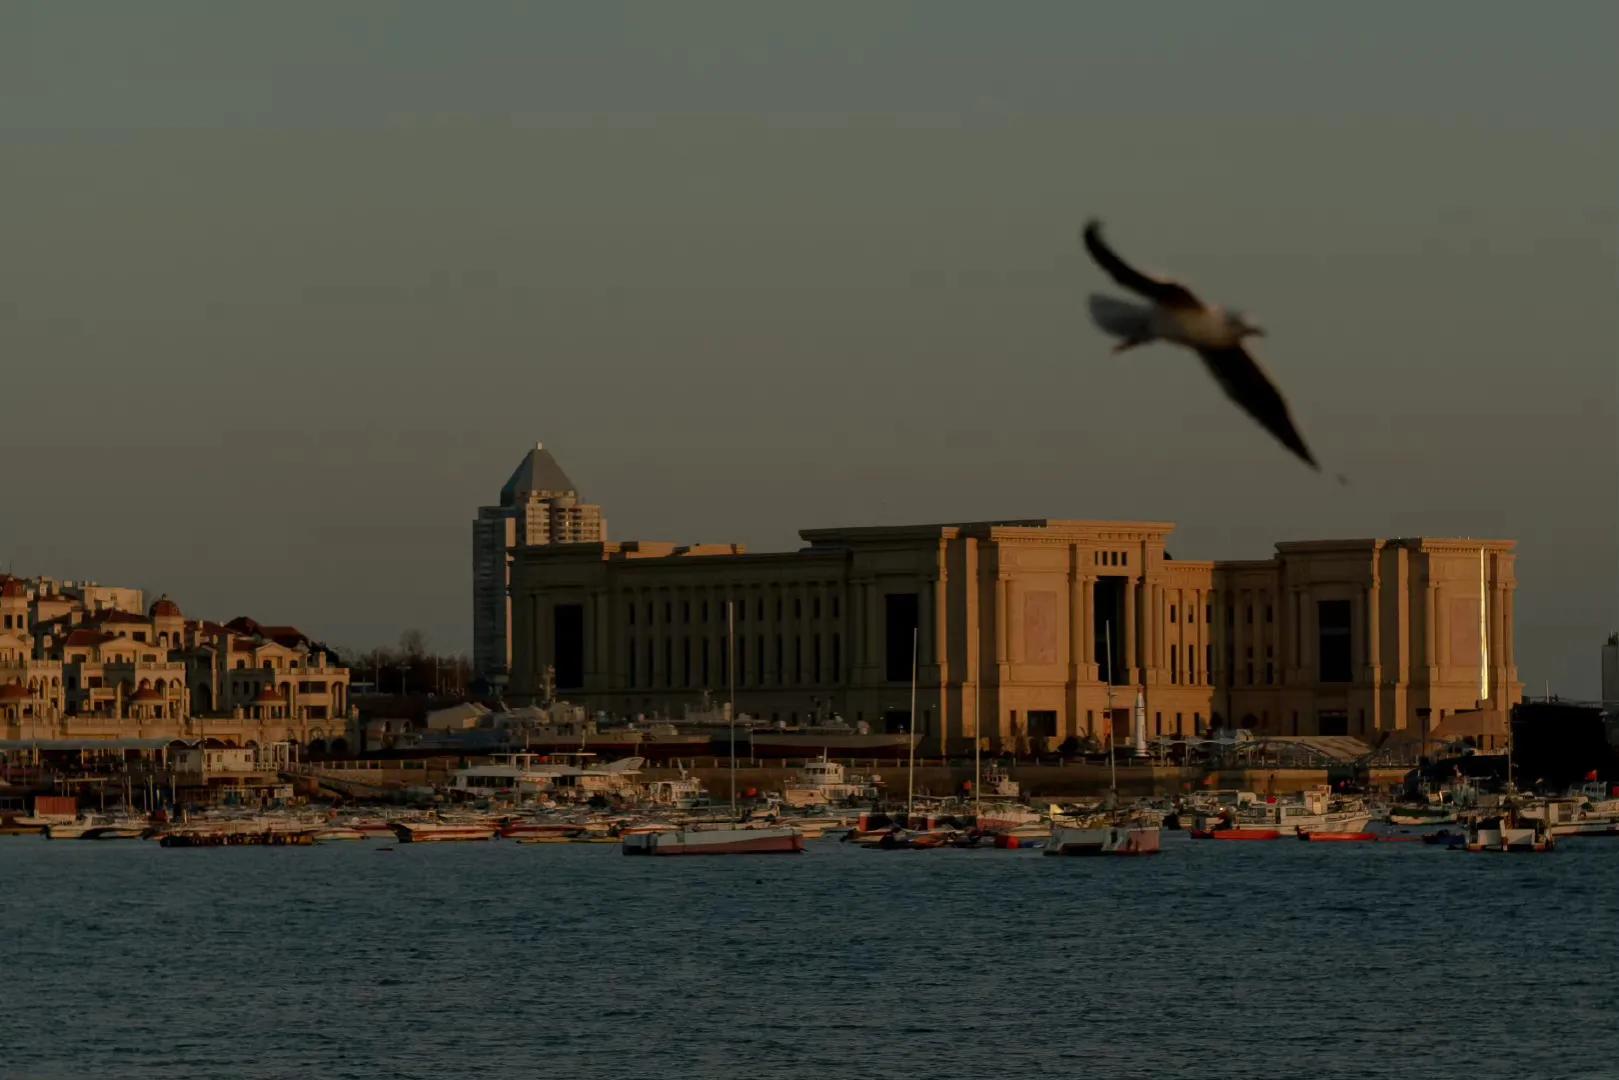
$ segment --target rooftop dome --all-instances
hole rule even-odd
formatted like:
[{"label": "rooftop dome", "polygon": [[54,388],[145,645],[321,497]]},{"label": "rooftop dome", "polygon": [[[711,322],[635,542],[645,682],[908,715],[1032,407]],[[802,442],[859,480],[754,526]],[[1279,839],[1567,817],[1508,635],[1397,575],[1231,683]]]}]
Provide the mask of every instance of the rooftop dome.
[{"label": "rooftop dome", "polygon": [[148,615],[153,618],[166,617],[180,618],[183,614],[177,604],[164,594],[152,603],[149,608]]},{"label": "rooftop dome", "polygon": [[26,589],[22,581],[13,577],[6,577],[0,587],[0,597],[7,598],[21,598],[26,597]]},{"label": "rooftop dome", "polygon": [[150,687],[145,687],[135,691],[129,699],[133,703],[161,702],[165,700],[163,694]]},{"label": "rooftop dome", "polygon": [[278,690],[272,686],[266,685],[259,692],[254,699],[254,703],[263,703],[267,704],[280,703],[283,699]]},{"label": "rooftop dome", "polygon": [[19,683],[13,682],[0,687],[0,702],[30,700],[33,695],[23,686]]}]

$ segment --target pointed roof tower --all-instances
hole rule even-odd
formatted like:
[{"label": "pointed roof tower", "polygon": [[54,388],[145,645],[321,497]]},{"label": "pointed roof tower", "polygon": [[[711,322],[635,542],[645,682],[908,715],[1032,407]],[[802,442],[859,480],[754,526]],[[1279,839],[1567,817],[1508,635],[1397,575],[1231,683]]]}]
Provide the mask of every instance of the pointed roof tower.
[{"label": "pointed roof tower", "polygon": [[503,506],[513,506],[529,493],[539,493],[549,496],[568,496],[579,497],[578,489],[543,444],[537,442],[532,450],[528,452],[501,490],[499,503]]}]

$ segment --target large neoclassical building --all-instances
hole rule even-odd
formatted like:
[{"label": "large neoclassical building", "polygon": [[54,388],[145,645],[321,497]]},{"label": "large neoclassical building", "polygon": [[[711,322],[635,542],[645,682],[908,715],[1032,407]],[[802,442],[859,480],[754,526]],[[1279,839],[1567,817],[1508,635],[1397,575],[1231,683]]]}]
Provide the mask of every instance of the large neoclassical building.
[{"label": "large neoclassical building", "polygon": [[971,746],[976,719],[992,747],[1041,748],[1075,735],[1105,737],[1111,700],[1115,729],[1140,692],[1150,735],[1197,734],[1217,724],[1275,734],[1427,735],[1464,718],[1486,737],[1504,730],[1506,712],[1520,695],[1513,648],[1514,543],[1431,538],[1333,540],[1279,544],[1270,558],[1225,562],[1176,560],[1164,552],[1169,523],[1036,519],[918,526],[806,530],[799,551],[754,555],[735,545],[683,546],[644,542],[566,544],[516,549],[512,575],[513,695],[531,699],[553,685],[558,696],[610,714],[676,714],[709,694],[724,699],[733,645],[738,710],[769,722],[804,723],[828,712],[889,731],[908,727],[914,645],[919,684],[916,729],[933,752]]}]

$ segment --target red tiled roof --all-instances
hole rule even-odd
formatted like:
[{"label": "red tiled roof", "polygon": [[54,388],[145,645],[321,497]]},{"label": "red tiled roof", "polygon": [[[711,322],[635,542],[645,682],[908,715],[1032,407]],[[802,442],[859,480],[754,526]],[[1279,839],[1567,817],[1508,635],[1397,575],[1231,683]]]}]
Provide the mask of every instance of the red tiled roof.
[{"label": "red tiled roof", "polygon": [[90,629],[75,629],[69,633],[62,643],[63,647],[99,645],[111,641],[117,640],[117,636]]},{"label": "red tiled roof", "polygon": [[15,682],[0,687],[0,701],[15,701],[32,700],[33,694],[25,687]]},{"label": "red tiled roof", "polygon": [[161,596],[150,605],[148,615],[153,618],[162,617],[177,618],[183,616],[179,606],[166,595]]},{"label": "red tiled roof", "polygon": [[254,698],[254,703],[281,703],[284,699],[279,691],[274,686],[265,685]]},{"label": "red tiled roof", "polygon": [[165,700],[164,695],[152,688],[146,687],[135,691],[128,700],[135,703],[156,702],[161,702]]},{"label": "red tiled roof", "polygon": [[0,585],[0,597],[9,598],[26,597],[26,588],[19,579],[7,576]]}]

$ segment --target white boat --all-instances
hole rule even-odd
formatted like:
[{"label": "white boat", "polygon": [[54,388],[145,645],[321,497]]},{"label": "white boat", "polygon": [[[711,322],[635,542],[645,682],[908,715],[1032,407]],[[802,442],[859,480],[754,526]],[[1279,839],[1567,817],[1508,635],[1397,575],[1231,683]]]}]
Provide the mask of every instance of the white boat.
[{"label": "white boat", "polygon": [[980,806],[976,823],[979,831],[987,833],[1009,833],[1040,825],[1045,821],[1044,815],[1023,804],[1010,802],[984,803]]},{"label": "white boat", "polygon": [[1588,784],[1585,788],[1562,797],[1550,798],[1519,809],[1518,814],[1523,820],[1545,820],[1553,836],[1608,836],[1619,835],[1619,799],[1612,798],[1601,784]]},{"label": "white boat", "polygon": [[682,768],[680,778],[652,781],[648,786],[648,800],[654,805],[672,807],[678,809],[692,809],[709,805],[709,794],[698,779],[687,775]]},{"label": "white boat", "polygon": [[1555,849],[1555,839],[1544,819],[1522,818],[1509,812],[1506,816],[1492,815],[1475,817],[1468,824],[1463,845],[1468,852],[1548,852]]},{"label": "white boat", "polygon": [[1014,800],[1021,796],[1021,785],[1011,778],[1007,772],[998,766],[992,764],[984,770],[982,782],[983,788],[982,795],[986,797]]},{"label": "white boat", "polygon": [[799,830],[789,827],[748,828],[744,827],[686,827],[666,830],[626,831],[621,839],[621,851],[627,855],[700,855],[798,853],[804,851],[804,836]]},{"label": "white boat", "polygon": [[398,821],[391,823],[392,830],[401,842],[485,841],[494,839],[497,831],[494,825],[474,822],[420,821]]},{"label": "white boat", "polygon": [[[592,764],[590,754],[558,754],[512,753],[494,755],[491,762],[458,769],[452,773],[449,788],[453,794],[469,797],[500,795],[534,797],[555,793],[589,796],[597,793],[622,794],[630,789],[645,759],[641,757],[628,757],[600,766]],[[577,759],[577,763],[555,761],[560,757]]]},{"label": "white boat", "polygon": [[143,819],[102,815],[81,815],[74,820],[52,822],[45,827],[45,834],[48,839],[58,840],[65,839],[139,839],[149,827]]},{"label": "white boat", "polygon": [[1323,786],[1304,791],[1298,801],[1255,802],[1237,812],[1225,828],[1239,830],[1277,831],[1286,834],[1302,832],[1357,833],[1365,831],[1372,818],[1371,811],[1362,806],[1331,809],[1331,791]]},{"label": "white boat", "polygon": [[807,762],[783,785],[783,800],[787,806],[797,808],[828,806],[875,799],[878,793],[872,778],[849,774],[841,763],[831,761],[825,755],[819,760]]},{"label": "white boat", "polygon": [[340,841],[355,841],[367,839],[367,834],[356,828],[337,825],[317,829],[313,831],[313,838],[316,843],[322,843]]},{"label": "white boat", "polygon": [[1113,822],[1103,819],[1093,821],[1053,822],[1050,839],[1044,851],[1045,855],[1116,856],[1150,855],[1160,853],[1161,831],[1155,827]]}]

